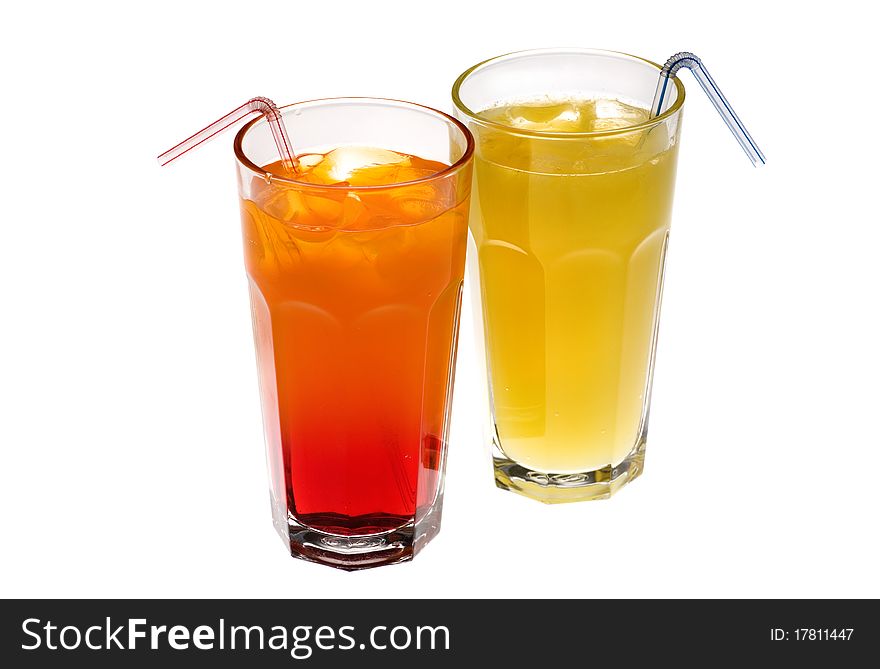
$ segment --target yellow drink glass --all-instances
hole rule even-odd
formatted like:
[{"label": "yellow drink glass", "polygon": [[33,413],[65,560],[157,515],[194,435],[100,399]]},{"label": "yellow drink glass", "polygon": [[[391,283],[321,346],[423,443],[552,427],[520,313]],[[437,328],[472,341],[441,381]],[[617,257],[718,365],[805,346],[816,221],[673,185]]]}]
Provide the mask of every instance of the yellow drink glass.
[{"label": "yellow drink glass", "polygon": [[667,111],[652,119],[649,110],[661,67],[631,55],[591,50],[567,49],[520,52],[488,60],[462,73],[452,89],[457,116],[476,136],[475,181],[471,199],[469,269],[474,285],[478,339],[486,365],[489,435],[497,486],[549,503],[607,498],[643,470],[664,263],[668,240],[684,88],[676,78]]}]

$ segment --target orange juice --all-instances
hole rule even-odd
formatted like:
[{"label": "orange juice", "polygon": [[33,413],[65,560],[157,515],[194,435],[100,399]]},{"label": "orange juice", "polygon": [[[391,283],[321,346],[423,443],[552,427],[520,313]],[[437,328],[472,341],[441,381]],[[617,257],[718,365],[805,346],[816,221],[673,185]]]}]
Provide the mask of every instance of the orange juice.
[{"label": "orange juice", "polygon": [[479,262],[487,359],[495,432],[503,456],[533,472],[533,481],[555,476],[563,485],[588,471],[612,470],[639,446],[643,431],[664,256],[668,238],[677,146],[671,145],[665,124],[646,131],[605,135],[585,141],[567,141],[565,136],[625,129],[648,120],[648,111],[616,99],[540,99],[482,110],[478,116],[504,128],[488,125],[477,130],[476,185],[471,225]]}]

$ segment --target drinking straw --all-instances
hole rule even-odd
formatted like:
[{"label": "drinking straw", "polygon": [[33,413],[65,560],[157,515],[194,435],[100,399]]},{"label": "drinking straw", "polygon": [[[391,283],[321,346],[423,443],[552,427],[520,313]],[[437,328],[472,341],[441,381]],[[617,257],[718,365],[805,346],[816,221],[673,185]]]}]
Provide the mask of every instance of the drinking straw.
[{"label": "drinking straw", "polygon": [[189,151],[215,136],[252,113],[259,112],[266,117],[284,166],[289,170],[298,171],[299,163],[293,150],[280,112],[277,107],[270,99],[263,97],[255,97],[234,110],[157,157],[160,165],[164,166]]},{"label": "drinking straw", "polygon": [[682,68],[689,69],[712,103],[740,145],[755,167],[759,167],[766,164],[765,157],[699,58],[691,52],[679,52],[668,59],[662,68],[651,109],[653,117],[659,116],[662,112],[666,91],[670,80]]}]

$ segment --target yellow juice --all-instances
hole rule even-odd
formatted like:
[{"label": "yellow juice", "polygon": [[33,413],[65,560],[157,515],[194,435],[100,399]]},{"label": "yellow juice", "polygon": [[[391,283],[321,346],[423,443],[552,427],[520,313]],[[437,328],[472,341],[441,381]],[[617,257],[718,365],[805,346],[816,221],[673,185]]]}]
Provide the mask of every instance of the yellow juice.
[{"label": "yellow juice", "polygon": [[495,107],[478,113],[486,121],[477,131],[476,184],[470,226],[478,254],[483,322],[491,399],[497,442],[505,457],[533,471],[567,475],[615,467],[637,450],[644,435],[663,266],[668,236],[677,146],[665,122],[647,129],[624,130],[649,120],[648,110],[610,99],[543,99]]}]

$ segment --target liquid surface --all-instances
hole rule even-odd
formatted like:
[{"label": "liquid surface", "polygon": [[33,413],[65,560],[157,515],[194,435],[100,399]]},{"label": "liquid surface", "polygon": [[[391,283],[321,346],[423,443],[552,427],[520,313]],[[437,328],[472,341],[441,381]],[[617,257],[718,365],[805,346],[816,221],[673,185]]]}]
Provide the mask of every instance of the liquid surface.
[{"label": "liquid surface", "polygon": [[[619,464],[638,443],[645,414],[660,281],[667,240],[676,157],[665,123],[653,129],[586,139],[539,138],[477,125],[476,185],[471,225],[479,262],[482,310],[493,417],[501,447],[507,457],[531,469],[549,473],[581,473]],[[543,100],[488,109],[479,116],[517,130],[565,133],[617,129],[647,121],[648,111],[614,100]]]},{"label": "liquid surface", "polygon": [[538,132],[571,133],[601,132],[631,127],[649,120],[648,110],[613,99],[569,99],[561,100],[545,99],[525,102],[493,108],[480,113],[481,117],[512,128]]},{"label": "liquid surface", "polygon": [[[402,526],[428,509],[435,499],[445,443],[447,406],[452,373],[465,248],[467,202],[446,179],[370,192],[290,187],[254,177],[245,189],[241,203],[244,238],[276,521],[286,526],[288,513],[309,527],[337,534],[367,534]],[[328,153],[301,156],[302,172],[296,179],[316,185],[382,185],[434,175],[446,165],[381,149],[344,146]],[[284,168],[276,162],[263,168],[270,173],[284,174]]]}]

